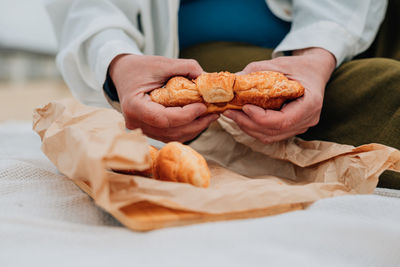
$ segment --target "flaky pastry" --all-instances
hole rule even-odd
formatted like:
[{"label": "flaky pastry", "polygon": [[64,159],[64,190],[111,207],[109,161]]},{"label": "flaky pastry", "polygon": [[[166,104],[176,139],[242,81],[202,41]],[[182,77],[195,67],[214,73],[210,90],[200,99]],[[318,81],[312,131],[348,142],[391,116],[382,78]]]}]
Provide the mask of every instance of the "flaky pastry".
[{"label": "flaky pastry", "polygon": [[163,105],[167,107],[180,106],[188,105],[192,103],[203,102],[203,100],[199,92],[195,83],[191,81],[184,77],[179,76],[171,78],[164,87],[156,90],[153,90],[150,94],[152,100]]},{"label": "flaky pastry", "polygon": [[235,75],[228,72],[221,72],[217,73],[204,73],[197,77],[194,81],[200,94],[206,103],[224,103],[228,102],[232,100],[234,96],[232,89],[235,81]]},{"label": "flaky pastry", "polygon": [[177,142],[170,142],[163,147],[158,153],[153,169],[153,177],[156,179],[178,182],[188,183],[198,187],[208,187],[210,180],[210,172],[207,164],[204,158],[197,152],[190,147]]},{"label": "flaky pastry", "polygon": [[197,152],[190,147],[177,142],[170,142],[163,147],[162,149],[158,150],[154,147],[150,145],[149,149],[151,160],[151,167],[148,169],[143,171],[131,170],[113,170],[121,173],[141,176],[152,177],[159,180],[188,183],[198,187],[208,187],[210,179],[210,172],[207,164],[204,158]]},{"label": "flaky pastry", "polygon": [[244,75],[237,75],[233,89],[235,96],[233,100],[230,103],[234,105],[241,106],[247,104],[251,104],[259,106],[265,109],[279,109],[286,100],[298,98],[304,94],[304,87],[298,82],[293,80],[289,80],[285,75],[279,72],[267,71],[262,71],[260,72],[256,72]]},{"label": "flaky pastry", "polygon": [[196,78],[193,82],[181,76],[174,77],[169,80],[165,87],[153,90],[150,94],[152,100],[160,104],[168,107],[175,106],[182,106],[193,103],[205,103],[208,107],[208,113],[220,113],[228,109],[240,109],[246,104],[251,104],[256,105],[265,109],[279,109],[286,101],[300,97],[304,94],[304,87],[298,82],[293,80],[289,80],[283,73],[271,71],[261,71],[243,75],[235,75],[228,72],[210,73],[205,73]]}]

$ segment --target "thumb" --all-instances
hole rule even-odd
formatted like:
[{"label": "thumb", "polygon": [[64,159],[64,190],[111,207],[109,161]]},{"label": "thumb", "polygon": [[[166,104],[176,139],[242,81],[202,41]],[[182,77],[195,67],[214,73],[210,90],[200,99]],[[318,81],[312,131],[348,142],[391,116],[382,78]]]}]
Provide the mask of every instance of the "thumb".
[{"label": "thumb", "polygon": [[252,62],[247,65],[242,71],[242,74],[248,74],[253,72],[262,71],[275,71],[284,73],[285,71],[278,65],[274,59],[270,60],[267,60]]},{"label": "thumb", "polygon": [[203,73],[203,69],[197,61],[193,59],[173,59],[172,62],[169,62],[168,71],[169,76],[184,76],[193,79],[199,76],[199,75]]}]

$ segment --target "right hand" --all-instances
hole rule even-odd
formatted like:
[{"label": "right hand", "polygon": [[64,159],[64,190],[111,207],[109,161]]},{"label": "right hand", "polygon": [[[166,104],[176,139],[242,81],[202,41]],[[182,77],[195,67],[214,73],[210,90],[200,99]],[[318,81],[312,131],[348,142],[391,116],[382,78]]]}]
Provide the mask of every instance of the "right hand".
[{"label": "right hand", "polygon": [[189,78],[195,78],[200,75],[203,71],[197,61],[188,59],[174,59],[158,56],[151,56],[126,54],[117,56],[110,65],[109,73],[116,87],[127,128],[132,129],[141,128],[144,133],[149,137],[165,142],[174,141],[184,142],[193,139],[209,126],[209,124],[217,119],[219,116],[214,114],[202,116],[206,111],[208,107],[201,103],[190,104],[183,107],[165,107],[157,103],[152,101],[148,93],[153,90],[162,87],[169,78],[173,76],[185,76]]}]

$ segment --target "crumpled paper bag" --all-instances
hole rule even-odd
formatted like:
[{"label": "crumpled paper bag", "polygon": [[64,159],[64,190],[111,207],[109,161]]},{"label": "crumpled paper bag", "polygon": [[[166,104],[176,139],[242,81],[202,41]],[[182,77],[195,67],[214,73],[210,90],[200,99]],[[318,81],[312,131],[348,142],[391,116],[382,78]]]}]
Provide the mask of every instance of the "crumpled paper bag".
[{"label": "crumpled paper bag", "polygon": [[85,106],[74,100],[65,100],[50,103],[34,111],[33,128],[42,138],[42,150],[61,172],[70,178],[94,198],[97,204],[105,209],[130,228],[137,230],[149,230],[169,226],[173,226],[208,221],[261,216],[302,208],[313,202],[323,198],[349,194],[368,194],[374,191],[380,174],[387,169],[400,171],[400,151],[383,145],[371,144],[356,147],[321,141],[304,141],[298,138],[294,138],[268,145],[262,143],[242,133],[238,127],[228,119],[223,117],[215,123],[190,146],[204,155],[208,161],[211,173],[211,182],[208,188],[200,188],[187,184],[161,181],[143,177],[112,172],[111,169],[131,169],[144,170],[150,166],[150,161],[147,140],[140,130],[125,131],[123,115],[113,110]]}]

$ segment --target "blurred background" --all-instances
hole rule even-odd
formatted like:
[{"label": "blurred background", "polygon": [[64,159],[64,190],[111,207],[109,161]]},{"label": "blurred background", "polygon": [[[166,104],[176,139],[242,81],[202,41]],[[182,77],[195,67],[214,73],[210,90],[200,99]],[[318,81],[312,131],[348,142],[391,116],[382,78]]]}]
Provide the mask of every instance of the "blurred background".
[{"label": "blurred background", "polygon": [[50,101],[55,99],[59,99],[72,96],[71,95],[56,67],[55,61],[55,57],[57,49],[57,43],[52,30],[51,24],[44,7],[45,0],[0,0],[0,118],[0,122],[11,120],[31,120],[32,116],[32,111],[36,106],[45,104]]}]

